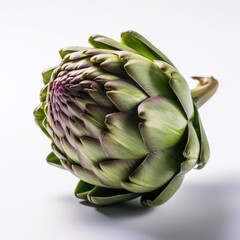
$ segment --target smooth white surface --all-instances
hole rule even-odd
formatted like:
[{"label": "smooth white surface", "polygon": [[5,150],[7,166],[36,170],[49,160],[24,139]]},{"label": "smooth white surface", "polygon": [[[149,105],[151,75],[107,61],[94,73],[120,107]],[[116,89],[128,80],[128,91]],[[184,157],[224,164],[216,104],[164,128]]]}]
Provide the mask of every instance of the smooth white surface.
[{"label": "smooth white surface", "polygon": [[[0,149],[1,163],[0,186],[1,191],[0,204],[0,239],[9,240],[22,239],[26,240],[35,239],[127,239],[193,240],[238,240],[240,236],[240,158],[239,154],[240,144],[240,112],[239,108],[240,98],[239,60],[240,52],[240,4],[239,0],[165,1],[158,0],[136,1],[123,0],[119,1],[50,1],[9,1],[0,1],[0,41],[1,45],[0,68],[0,81],[1,85],[0,103],[1,109],[0,122],[1,142]],[[40,73],[46,68],[57,65],[60,61],[57,50],[70,45],[88,45],[87,40],[90,35],[98,33],[117,39],[122,31],[131,29],[137,31],[146,37],[170,58],[189,82],[190,86],[194,86],[189,77],[193,75],[213,76],[219,79],[220,87],[216,95],[200,111],[203,122],[211,147],[211,159],[203,171],[191,171],[177,194],[167,203],[159,208],[147,209],[140,208],[136,201],[106,208],[95,209],[79,203],[72,193],[78,180],[69,173],[47,165],[44,160],[46,155],[50,152],[50,143],[34,123],[32,112],[39,102],[38,95],[42,85]]]}]

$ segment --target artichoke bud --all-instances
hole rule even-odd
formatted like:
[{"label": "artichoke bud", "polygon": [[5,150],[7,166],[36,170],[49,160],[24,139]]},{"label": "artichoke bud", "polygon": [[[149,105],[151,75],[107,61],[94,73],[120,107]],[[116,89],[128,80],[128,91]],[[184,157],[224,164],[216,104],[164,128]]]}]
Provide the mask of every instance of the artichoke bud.
[{"label": "artichoke bud", "polygon": [[186,173],[194,168],[202,168],[207,162],[209,158],[209,146],[198,112],[197,108],[207,101],[216,91],[218,83],[214,78],[193,77],[201,83],[196,88],[190,91],[186,81],[167,57],[142,36],[134,31],[123,32],[121,43],[100,35],[95,35],[88,39],[93,48],[77,47],[64,48],[59,52],[63,60],[59,66],[48,70],[43,73],[43,81],[45,85],[40,94],[41,105],[34,111],[36,121],[39,126],[52,140],[52,152],[48,155],[47,160],[50,164],[66,169],[80,179],[75,191],[76,196],[87,200],[96,205],[106,205],[141,197],[141,204],[149,206],[156,206],[164,203],[174,194],[181,184]]}]

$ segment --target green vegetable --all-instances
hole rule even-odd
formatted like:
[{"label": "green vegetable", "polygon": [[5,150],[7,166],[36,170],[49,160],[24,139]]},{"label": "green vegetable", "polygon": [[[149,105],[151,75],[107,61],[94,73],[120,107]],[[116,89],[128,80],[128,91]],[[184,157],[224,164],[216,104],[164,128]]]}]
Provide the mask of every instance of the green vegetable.
[{"label": "green vegetable", "polygon": [[94,47],[90,48],[80,47],[70,47],[60,50],[62,60],[61,65],[43,72],[43,80],[45,85],[40,94],[41,103],[34,111],[35,120],[42,130],[52,140],[52,151],[47,158],[48,163],[68,170],[80,179],[75,191],[76,196],[87,200],[96,205],[106,205],[132,199],[141,196],[141,204],[153,207],[166,202],[177,190],[181,184],[186,173],[192,169],[204,167],[209,158],[209,145],[199,115],[197,108],[206,102],[216,91],[219,82],[212,77],[192,77],[199,81],[199,85],[194,89],[190,91],[186,81],[167,57],[142,36],[132,31],[128,31],[121,34],[121,43],[100,35],[90,36],[89,43]]}]

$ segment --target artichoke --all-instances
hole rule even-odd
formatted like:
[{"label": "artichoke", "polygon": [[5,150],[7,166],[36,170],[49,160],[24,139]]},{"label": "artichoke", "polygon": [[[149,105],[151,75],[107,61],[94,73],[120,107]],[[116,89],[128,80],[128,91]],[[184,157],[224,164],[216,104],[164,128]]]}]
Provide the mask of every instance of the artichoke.
[{"label": "artichoke", "polygon": [[60,65],[43,72],[43,80],[45,85],[40,94],[41,103],[34,111],[35,120],[42,130],[52,140],[52,151],[47,157],[47,163],[66,169],[80,179],[75,191],[76,196],[97,205],[107,205],[132,199],[141,196],[141,204],[152,207],[160,205],[167,201],[177,190],[181,184],[186,173],[193,168],[203,168],[209,158],[209,146],[197,109],[209,99],[217,89],[218,83],[213,77],[192,77],[200,82],[195,89],[190,90],[184,78],[168,58],[141,35],[133,31],[128,31],[121,34],[121,43],[104,36],[96,35],[90,37],[89,42],[93,47],[68,47],[60,50],[62,61]]}]

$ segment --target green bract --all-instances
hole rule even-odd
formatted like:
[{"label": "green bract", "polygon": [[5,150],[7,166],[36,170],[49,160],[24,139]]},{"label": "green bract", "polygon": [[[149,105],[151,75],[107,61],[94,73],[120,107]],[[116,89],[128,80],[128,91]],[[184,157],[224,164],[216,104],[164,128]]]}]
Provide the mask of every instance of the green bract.
[{"label": "green bract", "polygon": [[43,73],[44,87],[41,92],[41,104],[34,112],[36,121],[43,131],[52,141],[52,152],[48,155],[47,160],[50,164],[66,169],[81,179],[75,190],[75,195],[98,205],[106,205],[135,198],[141,196],[141,204],[149,206],[156,206],[165,202],[174,194],[181,184],[186,173],[195,167],[202,168],[207,162],[209,158],[209,146],[200,119],[197,108],[207,101],[217,89],[217,81],[213,78],[193,77],[199,81],[199,85],[191,92],[185,80],[168,58],[138,33],[129,31],[121,34],[121,43],[100,35],[90,36],[89,43],[94,47],[90,48],[80,47],[70,47],[60,50],[62,61],[59,66],[48,70]]}]

